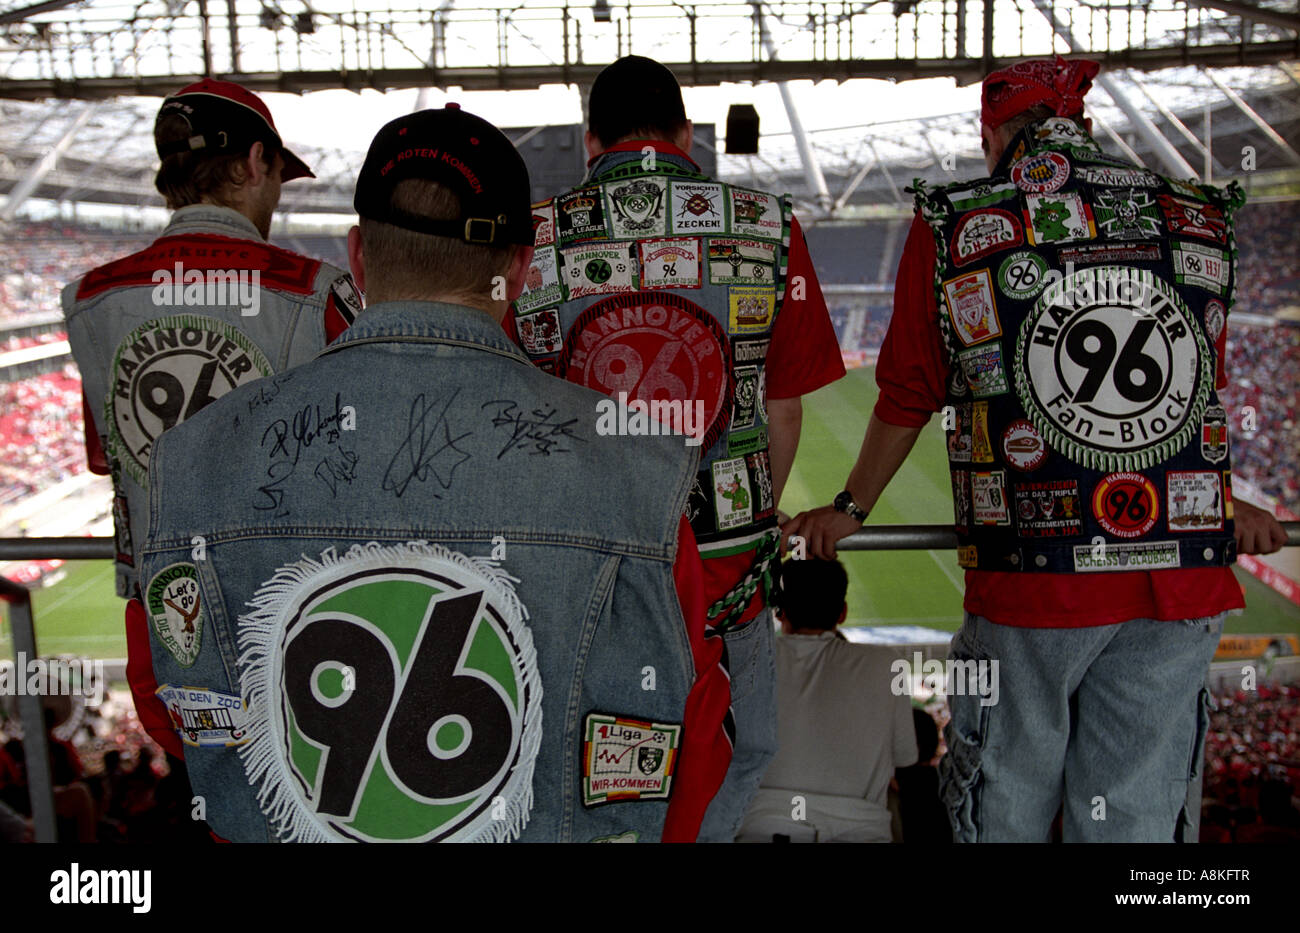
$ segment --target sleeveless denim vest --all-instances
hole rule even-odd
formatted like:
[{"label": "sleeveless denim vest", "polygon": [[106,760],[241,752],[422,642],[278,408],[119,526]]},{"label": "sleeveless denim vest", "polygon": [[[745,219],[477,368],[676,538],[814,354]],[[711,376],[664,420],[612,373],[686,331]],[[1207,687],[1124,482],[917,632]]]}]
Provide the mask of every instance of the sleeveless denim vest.
[{"label": "sleeveless denim vest", "polygon": [[674,152],[645,153],[638,147],[609,151],[596,158],[583,185],[533,207],[537,246],[525,293],[514,303],[515,328],[525,352],[541,369],[612,396],[650,403],[697,399],[703,406],[702,454],[687,513],[704,559],[752,551],[776,525],[768,443],[765,368],[771,334],[785,289],[791,218],[790,198],[717,182],[700,173],[692,161]]},{"label": "sleeveless denim vest", "polygon": [[234,210],[210,204],[177,209],[160,238],[145,250],[95,269],[62,292],[71,348],[113,478],[118,594],[129,598],[135,589],[138,548],[147,523],[147,470],[156,437],[232,389],[310,359],[325,346],[324,308],[333,290],[338,305],[348,317],[360,310],[360,301],[348,275],[334,266],[267,244],[250,221]]},{"label": "sleeveless denim vest", "polygon": [[1080,124],[1058,117],[1030,125],[1019,132],[992,178],[930,189],[918,184],[917,205],[934,232],[937,250],[936,287],[940,329],[953,370],[944,412],[962,567],[987,571],[1093,572],[1223,566],[1235,560],[1226,412],[1215,390],[1216,370],[1222,373],[1226,316],[1232,302],[1235,249],[1231,216],[1244,199],[1235,185],[1226,191],[1170,179],[1103,153]]},{"label": "sleeveless denim vest", "polygon": [[163,437],[151,463],[151,529],[140,572],[159,692],[184,742],[190,779],[215,833],[233,841],[658,840],[672,793],[693,663],[672,573],[679,520],[695,472],[696,454],[680,437],[603,437],[595,428],[602,396],[537,371],[488,314],[453,305],[393,301],[372,308],[313,362],[233,391]]}]

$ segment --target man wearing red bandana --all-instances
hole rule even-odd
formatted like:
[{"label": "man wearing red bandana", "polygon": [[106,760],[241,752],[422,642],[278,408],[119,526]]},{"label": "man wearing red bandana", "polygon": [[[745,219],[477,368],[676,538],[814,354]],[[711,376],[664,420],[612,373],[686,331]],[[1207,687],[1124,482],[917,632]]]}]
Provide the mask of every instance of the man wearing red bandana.
[{"label": "man wearing red bandana", "polygon": [[990,177],[936,188],[917,182],[917,212],[897,274],[894,312],[876,371],[880,395],[857,462],[835,504],[798,515],[782,532],[804,535],[812,555],[830,557],[838,540],[858,529],[932,414],[941,411],[947,435],[960,563],[966,570],[965,623],[952,642],[948,690],[952,716],[941,773],[943,797],[958,841],[1046,841],[1059,814],[1065,841],[1167,841],[1195,839],[1208,694],[1201,688],[1227,611],[1245,605],[1230,568],[1236,553],[1275,552],[1286,538],[1273,516],[1232,497],[1226,412],[1216,392],[1227,383],[1223,357],[1235,275],[1231,216],[1244,199],[1235,185],[1225,190],[1167,178],[1101,151],[1082,106],[1099,65],[1057,58],[1021,62],[985,78],[981,134]]}]

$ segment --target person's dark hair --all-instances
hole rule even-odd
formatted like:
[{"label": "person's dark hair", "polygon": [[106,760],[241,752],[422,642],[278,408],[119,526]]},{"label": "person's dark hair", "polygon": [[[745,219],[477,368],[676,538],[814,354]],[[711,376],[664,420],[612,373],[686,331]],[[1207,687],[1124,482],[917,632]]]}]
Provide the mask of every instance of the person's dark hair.
[{"label": "person's dark hair", "polygon": [[938,727],[931,715],[924,710],[914,707],[912,711],[914,728],[918,749],[917,765],[926,765],[933,759],[938,747],[939,737]]},{"label": "person's dark hair", "polygon": [[680,87],[672,71],[659,62],[640,56],[625,56],[603,69],[594,81],[590,92],[588,106],[590,131],[605,148],[627,138],[651,138],[668,139],[675,135],[687,121]]},{"label": "person's dark hair", "polygon": [[848,582],[846,570],[838,560],[827,561],[815,559],[787,560],[782,564],[780,606],[781,610],[795,628],[832,631],[836,626],[845,603]]},{"label": "person's dark hair", "polygon": [[[247,178],[245,164],[248,153],[247,149],[241,154],[204,154],[199,151],[191,151],[172,154],[163,159],[155,179],[155,186],[164,199],[168,208],[174,210],[202,202],[205,197],[219,204],[230,206],[229,191],[244,184]],[[189,122],[177,113],[161,117],[155,128],[155,141],[161,145],[186,139],[193,133]],[[274,154],[269,143],[265,143],[268,170],[273,163]]]},{"label": "person's dark hair", "polygon": [[[494,276],[507,274],[512,252],[510,245],[496,247],[469,243],[449,237],[426,235],[361,216],[359,222],[365,266],[367,291],[385,299],[417,299],[434,294],[472,299],[476,305],[483,304],[492,293]],[[393,189],[392,206],[408,213],[437,220],[459,218],[462,212],[461,200],[453,191],[435,182],[424,179],[405,179]]]}]

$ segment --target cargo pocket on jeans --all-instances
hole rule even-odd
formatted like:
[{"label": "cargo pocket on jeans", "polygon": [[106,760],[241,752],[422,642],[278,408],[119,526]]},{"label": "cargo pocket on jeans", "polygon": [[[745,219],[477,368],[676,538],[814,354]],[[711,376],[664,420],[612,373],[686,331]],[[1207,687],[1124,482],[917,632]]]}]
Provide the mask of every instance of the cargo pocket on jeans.
[{"label": "cargo pocket on jeans", "polygon": [[981,763],[987,715],[981,714],[979,731],[974,733],[967,732],[957,727],[955,718],[946,729],[947,752],[939,763],[940,796],[949,818],[955,842],[978,842],[979,801],[983,780]]}]

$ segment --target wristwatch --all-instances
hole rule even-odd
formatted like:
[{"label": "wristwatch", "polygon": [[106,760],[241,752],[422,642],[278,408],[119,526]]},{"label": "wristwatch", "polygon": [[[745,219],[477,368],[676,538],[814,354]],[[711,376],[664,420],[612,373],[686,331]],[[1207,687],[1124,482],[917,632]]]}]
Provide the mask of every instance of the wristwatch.
[{"label": "wristwatch", "polygon": [[857,506],[848,490],[844,490],[835,497],[832,505],[835,510],[846,514],[860,522],[865,522],[869,513]]}]

